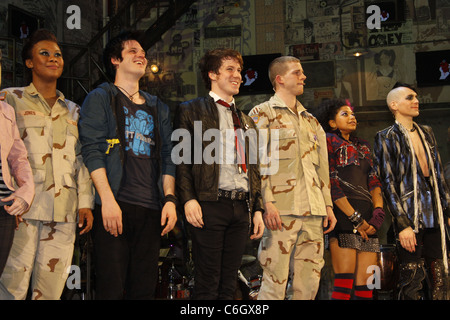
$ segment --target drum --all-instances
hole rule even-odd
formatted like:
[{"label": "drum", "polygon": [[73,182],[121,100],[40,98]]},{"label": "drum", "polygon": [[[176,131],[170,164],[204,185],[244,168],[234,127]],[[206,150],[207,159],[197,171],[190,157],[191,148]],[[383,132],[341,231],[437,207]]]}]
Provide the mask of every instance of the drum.
[{"label": "drum", "polygon": [[257,300],[257,299],[260,289],[262,278],[262,276],[261,275],[257,275],[252,277],[251,277],[248,283],[248,285],[250,289],[248,296],[249,300]]},{"label": "drum", "polygon": [[392,244],[385,245],[380,245],[380,252],[378,256],[378,264],[380,268],[380,272],[381,282],[379,290],[384,291],[390,291],[395,290],[397,283],[399,274],[398,273],[398,259],[396,250],[396,246]]}]

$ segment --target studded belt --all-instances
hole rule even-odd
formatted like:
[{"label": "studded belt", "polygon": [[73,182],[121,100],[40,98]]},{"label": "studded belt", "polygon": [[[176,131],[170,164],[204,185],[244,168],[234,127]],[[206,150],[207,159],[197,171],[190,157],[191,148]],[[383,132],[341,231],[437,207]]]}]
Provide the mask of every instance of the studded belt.
[{"label": "studded belt", "polygon": [[228,198],[232,200],[247,200],[248,198],[248,192],[233,190],[231,191],[219,189],[218,192],[218,196],[221,197]]}]

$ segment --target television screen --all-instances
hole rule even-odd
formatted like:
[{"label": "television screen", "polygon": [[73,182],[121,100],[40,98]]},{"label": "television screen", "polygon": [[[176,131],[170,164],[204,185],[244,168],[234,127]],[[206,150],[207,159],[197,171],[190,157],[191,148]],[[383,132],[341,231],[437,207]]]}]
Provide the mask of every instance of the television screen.
[{"label": "television screen", "polygon": [[403,23],[405,20],[405,13],[404,0],[365,0],[365,6],[367,18],[370,14],[367,14],[367,7],[371,5],[376,5],[380,8],[381,16],[381,26],[386,25]]},{"label": "television screen", "polygon": [[41,17],[36,16],[24,10],[9,4],[8,10],[9,30],[10,36],[16,37],[22,39],[28,38],[32,33],[34,31],[38,29],[43,27],[44,21]]},{"label": "television screen", "polygon": [[440,50],[442,51],[419,52],[415,53],[416,61],[416,78],[418,87],[450,85],[450,50]]},{"label": "television screen", "polygon": [[272,85],[270,82],[268,75],[268,68],[270,63],[276,58],[281,56],[281,54],[263,54],[261,55],[253,55],[243,56],[244,66],[242,72],[242,83],[240,87],[240,93],[238,93],[242,95],[257,94],[268,94],[273,93]]}]

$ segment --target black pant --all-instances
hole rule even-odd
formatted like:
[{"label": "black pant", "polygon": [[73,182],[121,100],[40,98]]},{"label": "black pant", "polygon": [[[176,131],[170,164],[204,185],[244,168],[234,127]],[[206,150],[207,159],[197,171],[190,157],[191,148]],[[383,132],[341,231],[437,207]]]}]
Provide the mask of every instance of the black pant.
[{"label": "black pant", "polygon": [[15,231],[15,216],[10,215],[5,211],[3,205],[0,209],[0,276],[1,276],[7,261],[13,242]]},{"label": "black pant", "polygon": [[190,229],[192,240],[193,259],[195,268],[194,279],[195,281],[193,299],[206,300],[224,299],[229,300],[234,298],[236,287],[238,270],[241,264],[241,260],[245,249],[249,228],[249,214],[246,200],[240,201],[220,197],[218,201],[204,201],[200,203],[202,209],[204,226],[201,228],[196,228],[190,225]]},{"label": "black pant", "polygon": [[154,299],[158,275],[158,264],[161,236],[161,212],[121,202],[117,202],[122,210],[123,233],[117,237],[113,236],[104,229],[101,211],[101,207],[97,205],[94,210],[94,226],[92,231],[94,246],[95,278],[95,298],[101,300],[111,299],[115,300],[124,299]]},{"label": "black pant", "polygon": [[399,261],[402,263],[417,262],[421,259],[424,259],[428,263],[437,259],[442,259],[441,234],[439,228],[428,228],[426,229],[420,229],[416,236],[417,245],[414,252],[410,252],[404,249],[398,241],[398,245],[397,245],[399,257]]}]

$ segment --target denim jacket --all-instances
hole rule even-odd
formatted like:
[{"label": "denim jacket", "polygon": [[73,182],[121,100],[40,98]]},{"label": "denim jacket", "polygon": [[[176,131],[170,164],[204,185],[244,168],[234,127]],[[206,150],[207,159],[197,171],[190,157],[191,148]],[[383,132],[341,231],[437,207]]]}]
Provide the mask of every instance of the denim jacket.
[{"label": "denim jacket", "polygon": [[[120,187],[123,171],[123,156],[122,143],[124,136],[119,132],[124,132],[124,128],[117,125],[116,116],[113,111],[114,107],[113,98],[118,94],[118,90],[112,83],[104,83],[89,93],[83,103],[80,113],[79,129],[82,146],[81,150],[85,164],[90,173],[100,168],[105,168],[110,186],[115,196]],[[160,141],[156,141],[160,144],[160,155],[159,160],[160,164],[161,174],[175,176],[175,166],[171,159],[172,143],[171,141],[172,129],[170,118],[170,111],[167,105],[163,103],[160,99],[140,90],[140,94],[145,97],[146,102],[148,106],[157,108],[158,126]],[[96,194],[96,203],[101,205],[100,196]]]}]

